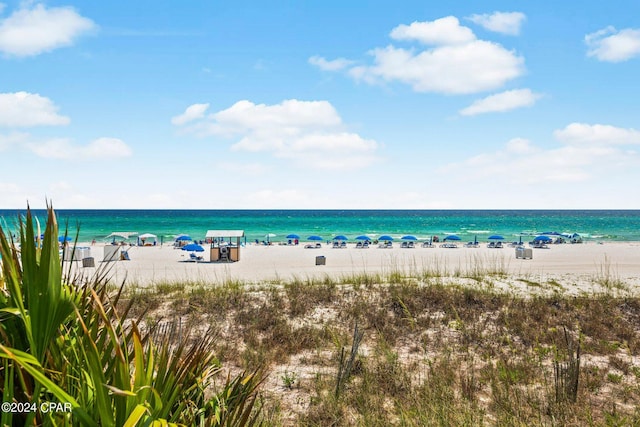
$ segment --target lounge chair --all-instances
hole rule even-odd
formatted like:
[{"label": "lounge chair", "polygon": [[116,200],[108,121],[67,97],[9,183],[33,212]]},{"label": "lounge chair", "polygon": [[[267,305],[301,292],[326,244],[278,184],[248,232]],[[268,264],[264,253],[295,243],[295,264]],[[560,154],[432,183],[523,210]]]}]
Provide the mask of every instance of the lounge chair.
[{"label": "lounge chair", "polygon": [[496,242],[495,247],[496,248],[503,248],[503,246],[502,242]]},{"label": "lounge chair", "polygon": [[494,248],[496,247],[496,243],[494,242],[490,242],[487,244],[487,248]]},{"label": "lounge chair", "polygon": [[364,242],[362,247],[365,248],[369,248],[369,241],[366,241]]},{"label": "lounge chair", "polygon": [[363,248],[363,242],[357,242],[356,247],[357,248]]},{"label": "lounge chair", "polygon": [[408,242],[402,242],[401,247],[402,248],[408,248]]},{"label": "lounge chair", "polygon": [[203,256],[199,256],[194,253],[190,253],[190,257],[189,260],[195,262],[202,261],[204,260]]},{"label": "lounge chair", "polygon": [[435,246],[432,242],[426,241],[427,242],[423,242],[421,246],[424,248],[435,248]]},{"label": "lounge chair", "polygon": [[334,241],[332,245],[332,248],[340,248],[340,242],[338,241]]},{"label": "lounge chair", "polygon": [[415,245],[413,241],[409,241],[407,247],[410,248],[415,248]]},{"label": "lounge chair", "polygon": [[341,241],[340,246],[340,248],[346,248],[347,246],[347,245],[346,241]]}]

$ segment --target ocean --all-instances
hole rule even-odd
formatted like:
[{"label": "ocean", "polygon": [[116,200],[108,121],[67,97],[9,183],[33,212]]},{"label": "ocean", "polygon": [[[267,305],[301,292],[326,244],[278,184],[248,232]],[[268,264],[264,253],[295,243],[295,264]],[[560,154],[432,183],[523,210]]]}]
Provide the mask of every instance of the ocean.
[{"label": "ocean", "polygon": [[[363,234],[374,238],[382,234],[388,234],[395,237],[411,234],[423,240],[435,235],[441,238],[454,233],[464,241],[477,239],[483,242],[489,235],[500,234],[508,241],[518,240],[519,236],[533,236],[547,232],[578,233],[586,240],[609,241],[640,241],[640,210],[634,210],[56,210],[62,234],[67,226],[69,235],[74,237],[79,232],[79,241],[105,241],[110,232],[119,231],[156,234],[159,242],[168,243],[178,234],[187,234],[196,239],[204,239],[207,230],[214,229],[244,230],[247,241],[264,240],[269,233],[271,242],[286,241],[286,235],[293,233],[300,235],[302,242],[310,235],[319,235],[328,240],[341,233],[351,239]],[[23,215],[25,211],[13,210],[0,210],[0,217],[4,228],[15,232],[18,215]],[[44,228],[47,213],[43,210],[33,210]]]}]

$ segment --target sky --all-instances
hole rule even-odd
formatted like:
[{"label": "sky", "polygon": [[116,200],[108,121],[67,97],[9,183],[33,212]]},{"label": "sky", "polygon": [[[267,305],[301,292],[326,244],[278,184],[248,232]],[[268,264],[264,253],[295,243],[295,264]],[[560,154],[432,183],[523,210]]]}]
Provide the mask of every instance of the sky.
[{"label": "sky", "polygon": [[0,0],[0,208],[44,207],[49,200],[56,209],[146,208],[174,209],[640,209],[640,3],[636,0],[608,2],[416,1],[214,1],[164,2],[112,0],[108,2]]}]

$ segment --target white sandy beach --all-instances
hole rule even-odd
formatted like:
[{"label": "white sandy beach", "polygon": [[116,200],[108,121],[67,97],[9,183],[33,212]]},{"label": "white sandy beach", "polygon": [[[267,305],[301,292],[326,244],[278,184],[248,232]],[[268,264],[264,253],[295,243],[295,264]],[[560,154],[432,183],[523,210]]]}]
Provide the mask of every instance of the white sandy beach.
[{"label": "white sandy beach", "polygon": [[[381,249],[374,245],[366,249],[360,249],[351,244],[346,249],[336,249],[326,245],[319,249],[305,249],[304,245],[294,246],[273,246],[251,245],[241,248],[240,261],[229,263],[209,263],[209,248],[205,244],[204,262],[187,262],[189,253],[169,246],[126,247],[130,261],[102,262],[104,245],[91,246],[91,253],[97,269],[108,263],[114,284],[126,280],[127,285],[146,286],[164,282],[187,282],[203,284],[217,284],[232,280],[253,283],[261,283],[277,280],[289,280],[295,277],[303,279],[328,275],[337,278],[365,273],[378,273],[385,274],[398,271],[409,276],[415,276],[423,271],[438,271],[438,276],[460,278],[484,271],[508,273],[507,284],[522,279],[526,281],[542,283],[552,281],[559,283],[567,290],[595,290],[593,283],[597,277],[623,281],[633,293],[640,282],[640,242],[617,242],[599,244],[591,242],[583,244],[569,244],[549,245],[548,249],[533,249],[533,259],[516,259],[514,248],[492,249],[483,244],[476,248],[468,248],[461,245],[455,249],[418,247],[411,249],[402,248],[396,243],[392,249]],[[75,262],[77,267],[90,275],[96,269],[82,266],[82,262]],[[326,265],[316,265],[316,256],[325,256]]]}]

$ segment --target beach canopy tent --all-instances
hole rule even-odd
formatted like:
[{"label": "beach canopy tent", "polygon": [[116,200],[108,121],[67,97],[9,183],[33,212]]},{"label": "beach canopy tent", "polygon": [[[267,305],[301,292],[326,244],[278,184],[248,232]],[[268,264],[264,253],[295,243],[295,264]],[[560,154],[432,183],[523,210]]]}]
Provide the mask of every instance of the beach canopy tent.
[{"label": "beach canopy tent", "polygon": [[[245,237],[244,230],[208,230],[205,236],[207,240],[211,242],[210,252],[211,254],[211,261],[239,261],[240,257],[240,240]],[[230,240],[235,238],[236,240],[235,246]],[[224,240],[229,239],[228,243]]]},{"label": "beach canopy tent", "polygon": [[146,233],[139,235],[137,240],[142,241],[143,244],[147,244],[146,241],[152,240],[153,242],[157,242],[157,236],[153,234],[149,233]]},{"label": "beach canopy tent", "polygon": [[106,239],[111,239],[115,243],[116,238],[127,240],[134,236],[136,236],[139,234],[136,232],[113,232],[107,236],[106,235]]}]

